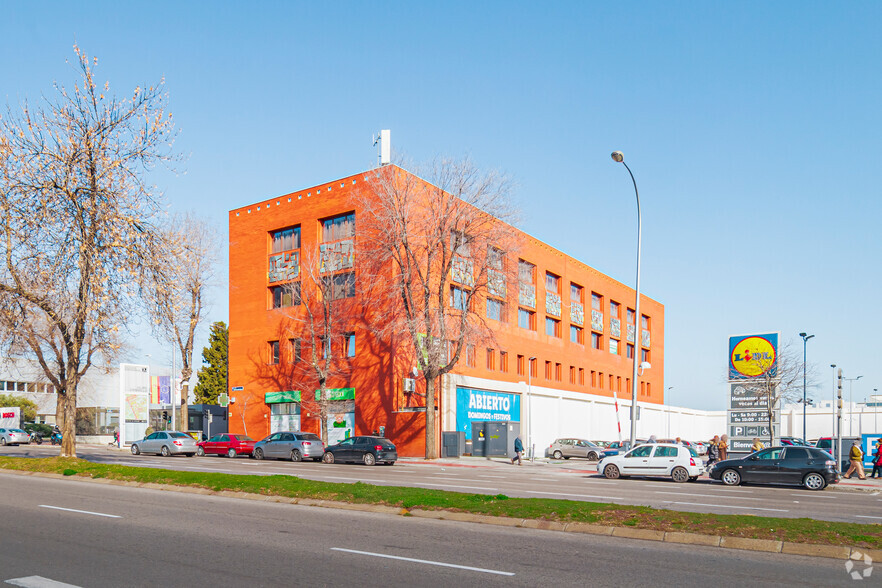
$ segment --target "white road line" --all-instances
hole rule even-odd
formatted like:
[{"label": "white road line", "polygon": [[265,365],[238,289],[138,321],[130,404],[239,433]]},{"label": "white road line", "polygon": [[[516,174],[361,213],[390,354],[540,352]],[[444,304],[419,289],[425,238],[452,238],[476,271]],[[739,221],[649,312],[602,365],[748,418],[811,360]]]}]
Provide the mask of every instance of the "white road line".
[{"label": "white road line", "polygon": [[462,474],[457,473],[441,472],[437,472],[432,474],[432,475],[441,476],[458,476]]},{"label": "white road line", "polygon": [[743,509],[776,512],[789,512],[789,510],[781,509],[774,509],[754,507],[716,504],[709,504],[685,502],[666,501],[666,503],[693,506],[698,506],[715,507],[724,508]]},{"label": "white road line", "polygon": [[858,515],[854,515],[855,517],[860,518],[878,519],[882,519],[882,516],[876,516]]},{"label": "white road line", "polygon": [[478,475],[479,478],[488,478],[505,479],[508,477],[506,476],[486,475]]},{"label": "white road line", "polygon": [[514,576],[515,573],[496,570],[466,566],[434,561],[382,554],[332,547],[331,550],[361,555],[391,559],[444,567],[460,569],[477,572],[508,576]]},{"label": "white road line", "polygon": [[17,586],[24,588],[80,588],[74,585],[56,581],[46,578],[38,576],[30,576],[28,577],[23,577],[6,580],[6,584]]},{"label": "white road line", "polygon": [[116,515],[95,512],[80,510],[48,505],[37,505],[40,507],[45,508],[65,511],[86,514],[111,518],[121,518],[120,516]]},{"label": "white road line", "polygon": [[808,497],[817,498],[824,498],[835,499],[839,497],[831,495],[814,494],[802,493],[791,493],[792,496]]},{"label": "white road line", "polygon": [[[660,491],[654,491],[654,493],[661,494],[670,494],[682,496],[687,497],[708,497],[717,498],[721,496],[718,494],[696,494],[684,492]],[[735,496],[731,497],[727,497],[730,499],[751,500],[765,500],[767,499],[752,497],[746,497]]]},{"label": "white road line", "polygon": [[533,494],[539,494],[555,496],[567,496],[576,497],[593,498],[597,498],[609,500],[616,500],[617,497],[605,496],[594,495],[576,494],[571,494],[555,492],[529,491],[525,491],[528,493]]},{"label": "white road line", "polygon": [[494,488],[469,486],[453,484],[435,484],[423,482],[416,482],[415,484],[418,486],[424,486],[439,487],[446,488],[444,487],[455,488],[461,488],[481,490],[485,490],[489,491],[498,492],[498,489]]},{"label": "white road line", "polygon": [[530,478],[531,481],[558,481],[552,478],[539,478],[533,477],[535,478]]},{"label": "white road line", "polygon": [[301,477],[306,477],[306,475],[311,475],[318,478],[334,479],[341,480],[346,480],[366,482],[377,482],[381,483],[388,482],[388,480],[369,479],[363,478],[344,477],[334,476],[326,476],[318,474],[301,474]]}]

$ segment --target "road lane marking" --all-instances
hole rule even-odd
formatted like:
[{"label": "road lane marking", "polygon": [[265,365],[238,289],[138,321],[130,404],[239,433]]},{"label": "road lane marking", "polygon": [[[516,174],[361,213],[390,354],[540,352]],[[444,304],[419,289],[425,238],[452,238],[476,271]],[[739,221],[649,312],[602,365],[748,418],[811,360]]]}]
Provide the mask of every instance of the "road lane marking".
[{"label": "road lane marking", "polygon": [[424,482],[414,482],[418,486],[425,486],[440,487],[461,488],[481,490],[485,490],[495,492],[499,491],[496,488],[480,487],[462,485],[452,484],[436,484]]},{"label": "road lane marking", "polygon": [[441,562],[404,557],[385,554],[376,553],[340,548],[332,547],[330,549],[335,551],[397,560],[451,568],[461,569],[471,571],[508,576],[514,576],[516,573],[502,571]]},{"label": "road lane marking", "polygon": [[724,508],[743,509],[776,512],[789,512],[789,510],[781,509],[774,509],[754,507],[744,506],[740,506],[717,504],[709,504],[685,502],[665,501],[666,503],[693,506],[698,506],[715,507]]},{"label": "road lane marking", "polygon": [[576,494],[571,494],[555,492],[530,491],[526,491],[526,493],[535,494],[539,494],[557,496],[567,496],[576,497],[593,498],[597,498],[609,500],[616,500],[617,497],[605,496],[594,495]]},{"label": "road lane marking", "polygon": [[48,505],[37,505],[40,507],[45,508],[65,511],[86,514],[111,518],[121,518],[120,516],[116,515],[95,512],[61,507]]},{"label": "road lane marking", "polygon": [[855,517],[860,518],[878,519],[882,519],[882,516],[876,516],[858,515],[854,515]]},{"label": "road lane marking", "polygon": [[[663,494],[670,494],[682,496],[695,497],[709,497],[716,498],[720,496],[719,494],[696,494],[684,492],[660,491],[654,491],[654,493]],[[766,500],[762,498],[750,497],[742,497],[734,496],[728,498],[732,499],[751,500]]]},{"label": "road lane marking", "polygon": [[815,494],[801,493],[791,493],[792,496],[810,497],[815,498],[829,498],[833,499],[837,498],[836,496],[828,495]]},{"label": "road lane marking", "polygon": [[6,580],[6,584],[17,586],[24,588],[79,588],[78,586],[53,580],[39,576],[31,576],[27,577],[23,577]]},{"label": "road lane marking", "polygon": [[484,478],[488,478],[505,479],[508,477],[506,476],[486,475],[480,475],[477,477]]}]

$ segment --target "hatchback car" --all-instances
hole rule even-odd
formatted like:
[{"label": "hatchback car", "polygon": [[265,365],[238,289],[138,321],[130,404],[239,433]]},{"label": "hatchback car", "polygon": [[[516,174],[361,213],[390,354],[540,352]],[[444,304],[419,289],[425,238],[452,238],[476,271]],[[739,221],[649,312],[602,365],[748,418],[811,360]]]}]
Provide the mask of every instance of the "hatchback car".
[{"label": "hatchback car", "polygon": [[549,448],[548,453],[555,459],[569,459],[572,457],[586,458],[592,461],[598,460],[600,455],[603,451],[602,447],[588,440],[576,438],[561,438],[554,441]]},{"label": "hatchback car", "polygon": [[398,458],[396,446],[390,441],[382,437],[370,436],[357,436],[342,441],[327,448],[322,459],[323,463],[347,462],[362,463],[371,466],[381,462],[387,465],[393,465]]},{"label": "hatchback car", "polygon": [[29,444],[29,434],[23,430],[18,428],[0,428],[0,445],[10,445]]},{"label": "hatchback car", "polygon": [[786,446],[764,449],[739,459],[731,459],[715,463],[709,472],[712,479],[719,480],[730,486],[744,483],[801,485],[810,490],[823,490],[828,484],[837,483],[839,479],[834,460],[826,451],[811,447]]},{"label": "hatchback car", "polygon": [[289,459],[298,463],[304,459],[321,460],[325,451],[322,441],[316,434],[297,431],[273,433],[255,444],[253,452],[254,458],[259,460],[264,458],[277,459]]},{"label": "hatchback car", "polygon": [[246,455],[251,456],[256,441],[245,435],[224,433],[212,436],[209,440],[197,443],[197,447],[196,454],[201,457],[207,455],[225,455],[234,459],[237,455]]},{"label": "hatchback car", "polygon": [[138,455],[141,453],[147,453],[160,454],[167,457],[171,455],[184,455],[191,457],[196,454],[197,450],[196,442],[191,436],[179,431],[159,431],[151,434],[141,440],[133,442],[131,446],[131,451],[133,455]]},{"label": "hatchback car", "polygon": [[641,445],[621,455],[616,455],[603,458],[598,464],[598,472],[603,474],[607,479],[615,479],[625,476],[659,476],[670,477],[676,482],[695,481],[702,473],[703,464],[695,450],[682,445],[657,443]]}]

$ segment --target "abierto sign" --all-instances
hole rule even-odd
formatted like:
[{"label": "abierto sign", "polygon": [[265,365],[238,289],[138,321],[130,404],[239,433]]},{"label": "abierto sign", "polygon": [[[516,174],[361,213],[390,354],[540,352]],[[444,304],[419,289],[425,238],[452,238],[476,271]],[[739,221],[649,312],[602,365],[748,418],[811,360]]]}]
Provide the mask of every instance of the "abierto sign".
[{"label": "abierto sign", "polygon": [[778,333],[733,336],[729,338],[729,380],[735,380],[754,378],[765,375],[775,375],[778,343]]}]

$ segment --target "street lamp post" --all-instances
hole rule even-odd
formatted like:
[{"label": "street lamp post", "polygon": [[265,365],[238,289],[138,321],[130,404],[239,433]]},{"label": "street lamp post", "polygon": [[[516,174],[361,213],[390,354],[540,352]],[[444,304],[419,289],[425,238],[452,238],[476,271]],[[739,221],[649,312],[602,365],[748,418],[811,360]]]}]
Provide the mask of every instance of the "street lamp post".
[{"label": "street lamp post", "polygon": [[631,419],[630,439],[631,447],[635,445],[636,439],[638,368],[640,361],[641,350],[640,277],[640,262],[642,229],[639,196],[636,181],[630,169],[624,160],[624,154],[620,151],[614,151],[611,155],[613,160],[623,164],[628,171],[634,185],[637,207],[637,253],[635,299],[635,332],[632,380]]},{"label": "street lamp post", "polygon": [[806,344],[808,340],[814,337],[814,335],[808,335],[804,332],[798,334],[803,339],[804,345],[803,378],[803,441],[805,444],[807,435],[806,430],[806,373],[807,369],[806,364]]},{"label": "street lamp post", "polygon": [[836,400],[836,371],[835,373],[836,364],[831,364],[830,366],[832,369],[832,397],[831,402],[832,424],[832,430],[831,437],[836,436],[836,412],[835,408]]}]

